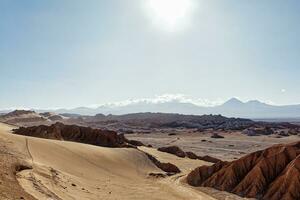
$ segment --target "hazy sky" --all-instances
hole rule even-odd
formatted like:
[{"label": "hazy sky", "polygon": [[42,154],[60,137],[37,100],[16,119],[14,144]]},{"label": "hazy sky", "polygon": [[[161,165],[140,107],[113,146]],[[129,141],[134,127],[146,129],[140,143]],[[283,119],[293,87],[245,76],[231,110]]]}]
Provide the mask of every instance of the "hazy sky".
[{"label": "hazy sky", "polygon": [[235,96],[243,100],[254,99],[282,104],[300,103],[300,0],[141,0],[0,0],[0,108],[20,107],[43,108],[83,106],[139,98],[150,98],[156,95],[169,94],[183,94],[197,98],[207,99],[212,101],[226,99]]}]

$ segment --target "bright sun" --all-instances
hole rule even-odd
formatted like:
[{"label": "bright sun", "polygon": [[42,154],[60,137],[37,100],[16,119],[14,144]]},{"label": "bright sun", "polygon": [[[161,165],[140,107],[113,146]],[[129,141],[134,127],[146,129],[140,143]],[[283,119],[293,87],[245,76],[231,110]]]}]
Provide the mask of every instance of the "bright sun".
[{"label": "bright sun", "polygon": [[147,4],[146,4],[148,12],[148,14],[150,18],[154,24],[167,31],[176,31],[185,27],[188,21],[188,18],[190,15],[194,6],[194,0],[147,0]]}]

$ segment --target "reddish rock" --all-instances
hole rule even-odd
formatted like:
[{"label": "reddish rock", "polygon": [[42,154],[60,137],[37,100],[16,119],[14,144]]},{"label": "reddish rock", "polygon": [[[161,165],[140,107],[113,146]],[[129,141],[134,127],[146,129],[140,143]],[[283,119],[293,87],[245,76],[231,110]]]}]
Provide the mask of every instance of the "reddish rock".
[{"label": "reddish rock", "polygon": [[128,143],[135,146],[145,146],[142,142],[135,140],[127,140],[127,144]]},{"label": "reddish rock", "polygon": [[187,177],[187,181],[190,185],[195,186],[200,186],[204,180],[205,181],[207,179],[222,168],[224,166],[228,163],[226,162],[219,162],[211,166],[202,166],[197,168],[190,173]]},{"label": "reddish rock", "polygon": [[216,133],[215,133],[210,137],[212,138],[219,139],[223,139],[225,137],[223,136],[222,136]]},{"label": "reddish rock", "polygon": [[21,135],[51,139],[70,141],[77,142],[94,145],[98,146],[111,147],[120,147],[125,146],[127,141],[124,135],[118,135],[116,132],[107,130],[94,129],[87,127],[83,127],[75,125],[65,125],[61,123],[57,123],[50,126],[45,126],[45,125],[29,127],[25,128],[23,127],[14,130],[14,133]]},{"label": "reddish rock", "polygon": [[170,173],[172,173],[176,174],[181,172],[177,166],[171,163],[161,163],[157,166],[164,171]]},{"label": "reddish rock", "polygon": [[164,147],[158,148],[158,150],[164,152],[172,154],[177,156],[180,157],[184,158],[186,156],[185,152],[178,147],[176,146],[170,146],[168,147]]},{"label": "reddish rock", "polygon": [[185,152],[186,156],[187,157],[191,159],[199,159],[199,155],[198,157],[195,153],[191,152]]},{"label": "reddish rock", "polygon": [[146,153],[146,154],[151,161],[159,168],[163,171],[168,173],[175,174],[179,173],[181,172],[179,168],[175,165],[171,163],[162,163],[153,156],[149,154]]},{"label": "reddish rock", "polygon": [[272,199],[286,199],[284,200],[300,199],[300,186],[299,188],[300,182],[300,157],[298,154],[297,158],[290,163],[279,177],[270,185],[268,190],[264,196],[263,200]]},{"label": "reddish rock", "polygon": [[158,150],[164,152],[172,154],[182,158],[186,157],[192,159],[197,159],[202,160],[213,163],[216,163],[221,161],[220,159],[214,158],[210,156],[199,156],[192,152],[184,152],[183,150],[176,146],[171,146],[167,147],[164,147],[158,148]]},{"label": "reddish rock", "polygon": [[188,175],[187,180],[190,185],[197,186],[212,187],[219,190],[231,192],[243,197],[260,199],[265,200],[295,200],[300,199],[300,142],[284,145],[276,145],[266,149],[266,150],[254,152],[238,160],[226,163],[222,163],[220,162],[211,166],[203,166],[194,170]]},{"label": "reddish rock", "polygon": [[207,155],[205,156],[198,156],[198,159],[201,160],[208,162],[215,163],[221,162],[223,161],[217,158],[215,158]]}]

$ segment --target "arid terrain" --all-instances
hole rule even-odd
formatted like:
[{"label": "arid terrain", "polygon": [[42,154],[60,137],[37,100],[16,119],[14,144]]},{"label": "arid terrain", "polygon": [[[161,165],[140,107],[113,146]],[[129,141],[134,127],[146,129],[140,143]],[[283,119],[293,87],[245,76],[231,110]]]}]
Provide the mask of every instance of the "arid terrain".
[{"label": "arid terrain", "polygon": [[263,200],[292,200],[300,198],[300,191],[299,187],[300,181],[300,141],[291,143],[275,145],[263,150],[254,152],[237,160],[230,162],[219,162],[211,166],[201,166],[192,171],[187,177],[187,182],[191,185],[197,187],[197,186],[208,187],[237,194],[242,197],[255,198]]},{"label": "arid terrain", "polygon": [[[188,172],[199,165],[210,164],[203,161],[177,157],[166,153],[159,152],[155,149],[144,147],[140,150],[132,148],[106,148],[71,142],[51,140],[21,136],[12,134],[11,130],[16,127],[0,123],[1,158],[6,161],[1,163],[1,176],[0,195],[1,199],[26,199],[30,200],[37,199],[39,200],[46,199],[121,199],[160,199],[215,199],[203,193],[193,189],[184,183],[183,178]],[[166,161],[171,162],[178,166],[182,172],[179,174],[165,178],[156,178],[149,175],[150,173],[157,174],[164,173],[152,163],[143,152],[147,152],[163,162]]]},{"label": "arid terrain", "polygon": [[268,1],[254,0],[103,0],[0,0],[0,200],[300,200],[300,86],[300,11],[300,0]]},{"label": "arid terrain", "polygon": [[[216,178],[205,184],[200,182],[209,178],[214,171],[219,178],[218,170],[223,170],[226,175],[227,179],[239,183],[239,178],[230,174],[239,174],[241,169],[244,173],[253,167],[243,169],[243,159],[251,158],[251,153],[268,148],[276,144],[286,144],[300,140],[299,128],[296,124],[282,123],[265,123],[242,119],[226,118],[219,116],[211,116],[155,115],[159,119],[144,113],[142,119],[134,115],[123,117],[113,116],[114,120],[105,120],[99,123],[99,116],[82,118],[61,116],[53,113],[37,113],[30,111],[15,111],[1,117],[0,129],[1,159],[5,161],[1,163],[0,190],[0,199],[26,199],[30,200],[51,199],[65,200],[82,199],[130,199],[197,199],[234,200],[243,199],[244,194],[248,197],[260,199],[259,192],[255,193],[243,193],[243,187],[234,190],[232,185],[229,189],[222,185],[223,181]],[[287,162],[278,161],[282,171],[288,166],[290,158],[285,159],[281,158]],[[103,126],[112,123],[114,127],[111,131],[106,127],[99,129],[92,128],[87,125],[92,123],[92,127]],[[232,173],[226,172],[226,167],[234,165]],[[283,190],[295,193],[295,190]],[[276,176],[282,172],[275,172]],[[266,170],[269,165],[265,163]],[[218,186],[214,183],[219,181]]]},{"label": "arid terrain", "polygon": [[138,140],[146,144],[149,144],[156,148],[173,145],[181,147],[184,151],[191,151],[199,155],[203,156],[208,155],[224,160],[234,160],[254,151],[261,150],[276,144],[288,143],[296,141],[300,141],[300,136],[296,135],[285,137],[279,137],[275,135],[248,136],[243,134],[239,131],[233,132],[223,132],[221,131],[217,133],[225,138],[212,138],[211,136],[215,133],[214,131],[202,132],[201,133],[189,132],[189,130],[180,131],[176,131],[175,135],[168,133],[161,133],[161,132],[146,134],[126,134],[126,138],[134,140]]}]

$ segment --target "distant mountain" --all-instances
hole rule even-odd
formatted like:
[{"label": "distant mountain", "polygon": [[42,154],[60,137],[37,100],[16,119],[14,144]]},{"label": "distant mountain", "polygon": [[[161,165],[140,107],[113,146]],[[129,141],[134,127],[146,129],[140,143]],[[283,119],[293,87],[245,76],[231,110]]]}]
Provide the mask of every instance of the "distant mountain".
[{"label": "distant mountain", "polygon": [[214,114],[215,113],[223,114],[225,116],[239,117],[252,118],[252,119],[259,118],[299,118],[300,116],[300,105],[296,105],[278,106],[270,105],[256,100],[252,100],[247,102],[241,102],[240,100],[233,98],[223,104],[219,106],[214,107],[210,109],[210,112]]},{"label": "distant mountain", "polygon": [[[72,109],[47,110],[36,110],[39,112],[44,112],[49,111],[64,114],[69,114],[90,115],[103,114],[107,115],[109,114],[120,115],[132,113],[151,112],[169,113],[192,114],[203,113],[197,111],[203,109],[204,113],[205,113],[205,107],[200,107],[194,104],[190,103],[185,103],[174,101],[170,101],[172,102],[156,103],[142,102],[134,103],[127,105],[118,106],[114,105],[104,105],[96,108],[80,107]],[[195,112],[196,109],[197,112]]]},{"label": "distant mountain", "polygon": [[[43,112],[53,112],[62,114],[65,116],[92,115],[101,114],[107,115],[111,114],[116,115],[122,115],[132,113],[150,112],[155,113],[159,112],[162,113],[176,113],[190,115],[199,115],[212,114],[217,115],[219,114],[228,117],[250,118],[253,119],[269,119],[273,120],[278,119],[288,119],[300,118],[300,104],[296,105],[276,106],[267,104],[256,100],[252,100],[247,102],[243,102],[236,98],[233,98],[218,106],[210,107],[199,106],[195,104],[177,101],[175,100],[167,102],[162,102],[156,103],[147,101],[143,101],[132,103],[125,105],[103,105],[96,108],[82,107],[71,109],[45,110],[34,110],[40,113]],[[1,113],[7,112],[6,110]]]},{"label": "distant mountain", "polygon": [[50,110],[57,113],[71,114],[90,115],[95,115],[100,113],[107,115],[109,114],[120,115],[132,113],[149,112],[172,113],[177,113],[190,115],[219,114],[229,117],[236,117],[256,119],[257,118],[263,119],[278,118],[300,118],[300,105],[275,106],[264,103],[256,100],[252,100],[247,102],[243,102],[236,98],[233,98],[218,106],[210,107],[199,106],[192,103],[183,103],[178,101],[174,101],[159,103],[142,102],[134,103],[127,105],[115,106],[106,105],[95,108],[82,107],[73,109]]}]

